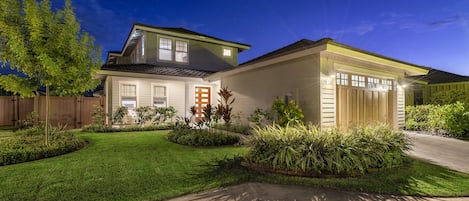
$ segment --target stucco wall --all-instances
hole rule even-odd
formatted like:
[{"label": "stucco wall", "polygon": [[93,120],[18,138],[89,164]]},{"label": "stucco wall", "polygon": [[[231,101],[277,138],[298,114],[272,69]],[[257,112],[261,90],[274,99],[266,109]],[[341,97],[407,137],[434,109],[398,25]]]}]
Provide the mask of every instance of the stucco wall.
[{"label": "stucco wall", "polygon": [[285,62],[278,63],[257,69],[225,77],[221,79],[221,85],[228,88],[233,91],[236,99],[233,106],[233,114],[240,115],[242,123],[247,123],[247,118],[257,108],[270,109],[273,101],[277,97],[283,98],[286,94],[291,94],[302,109],[305,116],[305,122],[319,123],[319,88],[320,84],[319,73],[319,56],[316,54],[295,59]]}]

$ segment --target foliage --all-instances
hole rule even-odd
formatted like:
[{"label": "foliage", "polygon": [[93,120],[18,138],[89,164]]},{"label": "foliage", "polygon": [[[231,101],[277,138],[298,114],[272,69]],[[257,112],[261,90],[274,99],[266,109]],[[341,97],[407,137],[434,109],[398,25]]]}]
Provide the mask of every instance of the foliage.
[{"label": "foliage", "polygon": [[99,80],[95,79],[94,75],[102,65],[100,49],[94,46],[94,39],[85,32],[80,31],[80,25],[75,16],[72,5],[70,0],[66,0],[64,8],[52,12],[49,0],[38,1],[30,0],[19,1],[15,0],[1,0],[0,5],[0,63],[9,64],[11,68],[17,70],[27,76],[23,77],[13,74],[0,76],[0,87],[7,91],[13,92],[24,97],[31,97],[36,95],[40,86],[44,86],[46,90],[46,110],[44,143],[48,144],[48,136],[50,93],[63,96],[80,94],[88,90],[93,89],[99,84]]},{"label": "foliage", "polygon": [[148,125],[144,126],[130,125],[123,127],[116,127],[106,126],[98,127],[100,126],[87,125],[82,128],[82,131],[85,132],[107,133],[114,132],[123,132],[144,131],[164,130],[168,130],[170,129],[174,126],[173,125],[167,124],[165,125]]},{"label": "foliage", "polygon": [[268,126],[264,128],[255,128],[255,134],[251,139],[251,148],[246,160],[250,162],[262,165],[276,169],[280,169],[296,171],[301,171],[309,173],[346,174],[364,173],[371,168],[381,168],[385,169],[397,166],[402,165],[405,160],[404,152],[408,146],[406,137],[402,132],[393,130],[390,126],[382,124],[364,126],[344,131],[337,129],[320,130],[314,126],[305,126],[301,124],[285,127],[277,126]]},{"label": "foliage", "polygon": [[468,99],[468,95],[464,90],[456,89],[450,89],[452,90],[447,90],[439,91],[432,93],[429,99],[429,104],[436,105],[443,105],[452,104],[458,102],[462,102],[467,103]]},{"label": "foliage", "polygon": [[212,121],[214,117],[215,111],[211,104],[207,104],[202,108],[203,120],[202,120],[204,123],[209,129],[212,125]]},{"label": "foliage", "polygon": [[0,167],[0,200],[158,200],[166,200],[188,194],[246,182],[257,182],[293,185],[297,184],[310,187],[339,189],[349,191],[379,194],[373,199],[383,199],[380,194],[397,195],[438,196],[469,196],[469,175],[420,161],[415,161],[402,167],[379,172],[358,177],[336,178],[305,178],[266,174],[261,174],[246,169],[239,165],[239,158],[229,159],[244,154],[248,149],[244,146],[230,146],[203,148],[184,146],[169,142],[165,138],[169,131],[150,131],[148,132],[137,132],[115,133],[111,135],[101,135],[93,133],[84,133],[78,134],[91,143],[85,149],[65,155],[38,161]]},{"label": "foliage", "polygon": [[91,113],[91,117],[92,121],[91,124],[96,126],[101,127],[105,126],[105,121],[106,115],[103,107],[99,105],[93,105],[93,110]]},{"label": "foliage", "polygon": [[273,117],[271,112],[265,109],[257,108],[254,111],[248,118],[249,121],[260,127],[261,126],[272,125],[273,123]]},{"label": "foliage", "polygon": [[239,142],[239,136],[232,134],[228,134],[220,132],[209,131],[205,129],[200,129],[180,128],[176,128],[168,134],[167,139],[172,142],[185,145],[194,146],[212,146],[231,145]]},{"label": "foliage", "polygon": [[466,104],[459,102],[454,103],[440,106],[430,105],[406,106],[406,129],[411,130],[415,130],[432,132],[434,133],[450,135],[456,137],[461,137],[469,131],[469,108]]},{"label": "foliage", "polygon": [[288,125],[292,126],[300,124],[303,124],[303,120],[304,116],[302,111],[300,107],[296,104],[294,100],[290,100],[287,105],[282,99],[276,98],[278,99],[275,99],[272,105],[272,110],[275,112],[276,116],[277,124],[283,127],[288,126]]},{"label": "foliage", "polygon": [[147,122],[153,119],[154,116],[152,108],[149,106],[143,106],[136,108],[137,122],[137,124],[140,126],[142,126]]},{"label": "foliage", "polygon": [[212,127],[214,128],[228,131],[236,133],[239,133],[245,135],[251,135],[253,131],[251,127],[247,125],[233,124],[228,125],[224,124],[216,124]]},{"label": "foliage", "polygon": [[36,112],[34,111],[27,115],[27,116],[25,120],[21,120],[20,123],[19,129],[23,129],[28,128],[35,126],[39,126],[40,125],[39,118],[39,114]]},{"label": "foliage", "polygon": [[117,108],[113,116],[112,117],[112,124],[119,124],[119,125],[123,124],[123,120],[124,118],[128,113],[128,108],[125,106],[121,106]]},{"label": "foliage", "polygon": [[41,126],[35,126],[28,129],[16,132],[13,136],[0,141],[0,166],[19,163],[51,157],[71,152],[83,148],[86,144],[84,140],[75,136],[71,131],[63,131],[53,127],[50,131],[50,142],[47,146],[43,143],[42,135],[45,129]]},{"label": "foliage", "polygon": [[177,112],[177,110],[172,106],[168,106],[170,107],[158,107],[154,108],[155,116],[154,123],[158,123],[157,124],[166,122],[169,118],[173,123],[173,118]]},{"label": "foliage", "polygon": [[232,106],[235,100],[233,93],[233,92],[226,87],[219,89],[218,95],[221,97],[221,100],[218,100],[219,103],[218,104],[216,107],[217,113],[224,121],[227,125],[231,124],[232,112],[233,107]]}]

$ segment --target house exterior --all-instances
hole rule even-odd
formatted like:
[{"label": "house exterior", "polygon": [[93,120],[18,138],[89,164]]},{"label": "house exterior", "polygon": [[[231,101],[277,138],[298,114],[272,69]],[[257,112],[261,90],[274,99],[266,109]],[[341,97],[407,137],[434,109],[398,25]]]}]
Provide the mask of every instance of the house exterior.
[{"label": "house exterior", "polygon": [[228,87],[233,90],[236,98],[233,108],[233,113],[240,113],[243,120],[257,108],[269,108],[276,97],[290,99],[294,99],[302,109],[305,116],[305,121],[325,127],[337,126],[342,128],[370,122],[384,122],[399,127],[403,127],[405,119],[404,109],[405,97],[403,86],[403,79],[408,75],[422,75],[428,72],[428,68],[390,58],[335,42],[331,39],[327,38],[316,41],[304,39],[296,42],[242,64],[237,68],[209,75],[205,80],[212,81],[220,81],[222,87]]},{"label": "house exterior", "polygon": [[347,127],[375,121],[388,123],[398,127],[404,126],[404,115],[405,92],[403,88],[405,77],[423,75],[429,72],[428,68],[401,61],[338,43],[329,38],[313,41],[304,39],[253,59],[238,66],[238,53],[250,49],[249,45],[224,40],[179,28],[164,28],[138,24],[134,24],[122,50],[118,52],[109,52],[106,63],[98,73],[105,83],[104,91],[107,104],[106,111],[109,115],[121,105],[127,106],[131,111],[140,106],[175,107],[179,116],[189,116],[189,108],[194,105],[198,108],[199,118],[202,105],[210,103],[215,104],[218,98],[216,93],[220,87],[227,87],[232,90],[236,98],[232,113],[240,116],[241,123],[247,123],[247,117],[257,108],[269,109],[275,98],[291,99],[296,101],[302,109],[305,116],[305,121],[325,127]]},{"label": "house exterior", "polygon": [[[463,97],[453,97],[457,99],[461,98],[460,102],[461,101],[469,102],[469,76],[465,76],[447,72],[435,69],[431,69],[428,74],[424,75],[412,76],[408,76],[407,79],[409,85],[406,89],[406,105],[415,105],[430,104],[433,96],[441,96],[441,93],[454,93],[457,91],[463,94]],[[456,96],[458,94],[452,94]]]},{"label": "house exterior", "polygon": [[198,107],[198,116],[200,116],[202,106],[211,103],[216,103],[218,91],[220,87],[220,81],[209,81],[202,79],[215,72],[236,67],[238,63],[238,53],[250,48],[249,45],[224,40],[180,28],[173,28],[157,27],[141,24],[134,24],[121,51],[108,52],[106,63],[97,74],[105,83],[104,92],[106,99],[106,113],[111,114],[120,106],[124,105],[128,107],[130,114],[135,115],[135,108],[142,106],[173,107],[177,110],[176,116],[188,116],[188,109],[194,105]]}]

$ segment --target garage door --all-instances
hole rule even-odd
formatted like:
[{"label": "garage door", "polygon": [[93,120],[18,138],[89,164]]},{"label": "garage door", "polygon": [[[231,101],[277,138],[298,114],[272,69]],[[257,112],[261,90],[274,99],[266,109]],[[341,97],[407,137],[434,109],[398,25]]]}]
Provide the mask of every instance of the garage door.
[{"label": "garage door", "polygon": [[377,122],[392,123],[392,109],[393,81],[388,79],[382,79],[374,77],[362,75],[358,75],[346,73],[337,73],[336,77],[337,91],[337,125],[340,127],[351,127],[366,123]]}]

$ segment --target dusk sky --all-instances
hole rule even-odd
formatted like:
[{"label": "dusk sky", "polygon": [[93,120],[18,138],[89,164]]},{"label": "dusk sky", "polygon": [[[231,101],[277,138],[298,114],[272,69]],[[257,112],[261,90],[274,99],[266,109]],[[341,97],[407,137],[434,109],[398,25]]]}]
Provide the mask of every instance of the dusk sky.
[{"label": "dusk sky", "polygon": [[[401,60],[464,75],[469,75],[469,0],[402,0],[384,1],[362,0],[292,0],[286,1],[264,0],[241,0],[237,1],[209,0],[186,1],[178,0],[153,1],[141,0],[126,1],[112,0],[73,0],[76,14],[84,30],[88,32],[96,38],[96,44],[103,47],[103,59],[109,50],[121,50],[133,22],[137,22],[156,26],[173,27],[180,27],[227,40],[250,44],[251,49],[240,54],[239,63],[243,62],[304,38],[315,40],[326,37],[332,38],[338,42]],[[54,0],[54,5],[63,0]]]}]

